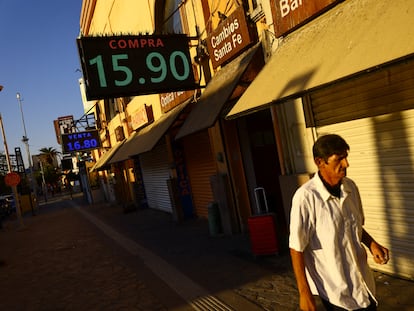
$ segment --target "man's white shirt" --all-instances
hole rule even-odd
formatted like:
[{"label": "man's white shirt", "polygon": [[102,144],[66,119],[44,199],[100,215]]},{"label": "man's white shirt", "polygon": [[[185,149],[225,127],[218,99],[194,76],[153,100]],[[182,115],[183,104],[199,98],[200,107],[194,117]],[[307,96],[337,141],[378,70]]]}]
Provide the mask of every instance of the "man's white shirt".
[{"label": "man's white shirt", "polygon": [[290,219],[290,226],[289,247],[304,254],[307,278],[313,295],[318,295],[336,305],[346,309],[351,310],[367,307],[370,303],[369,298],[369,292],[374,298],[375,292],[375,282],[371,271],[367,263],[367,252],[361,243],[364,220],[364,216],[359,192],[357,187],[353,181],[346,177],[342,180],[341,190],[339,198],[331,195],[325,187],[318,174],[297,190],[293,198]]}]

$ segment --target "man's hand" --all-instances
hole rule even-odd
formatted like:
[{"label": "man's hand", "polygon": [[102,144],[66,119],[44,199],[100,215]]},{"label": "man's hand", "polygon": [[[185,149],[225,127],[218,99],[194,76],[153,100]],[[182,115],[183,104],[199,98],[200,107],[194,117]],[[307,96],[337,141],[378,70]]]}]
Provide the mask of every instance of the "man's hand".
[{"label": "man's hand", "polygon": [[306,277],[305,268],[304,257],[303,252],[299,252],[293,249],[290,249],[292,264],[296,279],[299,293],[299,302],[300,310],[305,311],[316,311],[316,305],[315,300],[310,289],[309,284]]},{"label": "man's hand", "polygon": [[379,264],[386,264],[389,260],[389,250],[381,245],[374,241],[373,241],[370,246],[370,250],[373,256],[375,262]]},{"label": "man's hand", "polygon": [[373,256],[375,262],[379,264],[386,264],[389,260],[389,250],[378,243],[363,229],[362,237],[362,241],[369,249]]}]

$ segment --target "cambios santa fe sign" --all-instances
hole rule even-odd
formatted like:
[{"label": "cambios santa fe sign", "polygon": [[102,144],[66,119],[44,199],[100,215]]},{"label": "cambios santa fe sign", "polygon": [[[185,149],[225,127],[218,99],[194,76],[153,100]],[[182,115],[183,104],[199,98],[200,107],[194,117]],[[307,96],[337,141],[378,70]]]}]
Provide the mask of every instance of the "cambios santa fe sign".
[{"label": "cambios santa fe sign", "polygon": [[186,35],[141,35],[137,36],[127,35],[117,36],[83,37],[77,39],[78,48],[85,82],[86,96],[88,100],[160,93],[173,91],[194,89],[199,87],[195,82],[194,75],[189,49],[189,39]]},{"label": "cambios santa fe sign", "polygon": [[206,42],[213,68],[216,68],[236,56],[244,49],[249,46],[255,41],[257,36],[255,28],[248,23],[245,17],[244,7],[240,6],[232,14],[219,24],[217,28],[207,37]]}]

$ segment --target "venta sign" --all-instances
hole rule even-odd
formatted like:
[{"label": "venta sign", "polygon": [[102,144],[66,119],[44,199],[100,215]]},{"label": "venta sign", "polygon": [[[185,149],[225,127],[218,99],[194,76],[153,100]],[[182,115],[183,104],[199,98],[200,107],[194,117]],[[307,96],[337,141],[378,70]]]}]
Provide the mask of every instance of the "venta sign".
[{"label": "venta sign", "polygon": [[98,130],[89,130],[91,131],[86,131],[73,133],[61,134],[62,146],[62,152],[67,153],[80,152],[95,149],[101,147],[101,143],[99,135]]},{"label": "venta sign", "polygon": [[189,38],[184,35],[144,35],[134,36],[127,35],[123,36],[81,37],[77,41],[85,83],[86,96],[88,100],[111,98],[168,92],[172,91],[194,89],[198,87],[195,82],[194,75],[189,49]]}]

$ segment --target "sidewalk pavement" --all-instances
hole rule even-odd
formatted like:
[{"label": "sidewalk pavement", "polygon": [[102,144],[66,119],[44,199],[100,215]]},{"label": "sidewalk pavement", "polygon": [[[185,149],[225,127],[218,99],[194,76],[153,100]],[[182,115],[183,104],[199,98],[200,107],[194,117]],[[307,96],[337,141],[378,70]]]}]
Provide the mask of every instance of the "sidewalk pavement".
[{"label": "sidewalk pavement", "polygon": [[[170,214],[150,209],[144,209],[124,214],[121,208],[108,204],[86,205],[80,196],[73,200],[55,201],[41,206],[38,215],[24,218],[25,228],[18,228],[17,222],[8,222],[0,235],[0,258],[7,263],[0,268],[0,279],[3,286],[0,295],[0,303],[4,310],[201,310],[235,310],[239,311],[269,310],[297,310],[298,295],[287,249],[278,255],[256,257],[251,254],[248,235],[220,236],[210,237],[206,220],[191,220],[180,223],[174,222]],[[400,279],[376,272],[377,296],[380,302],[379,311],[414,311],[414,282]]]}]

